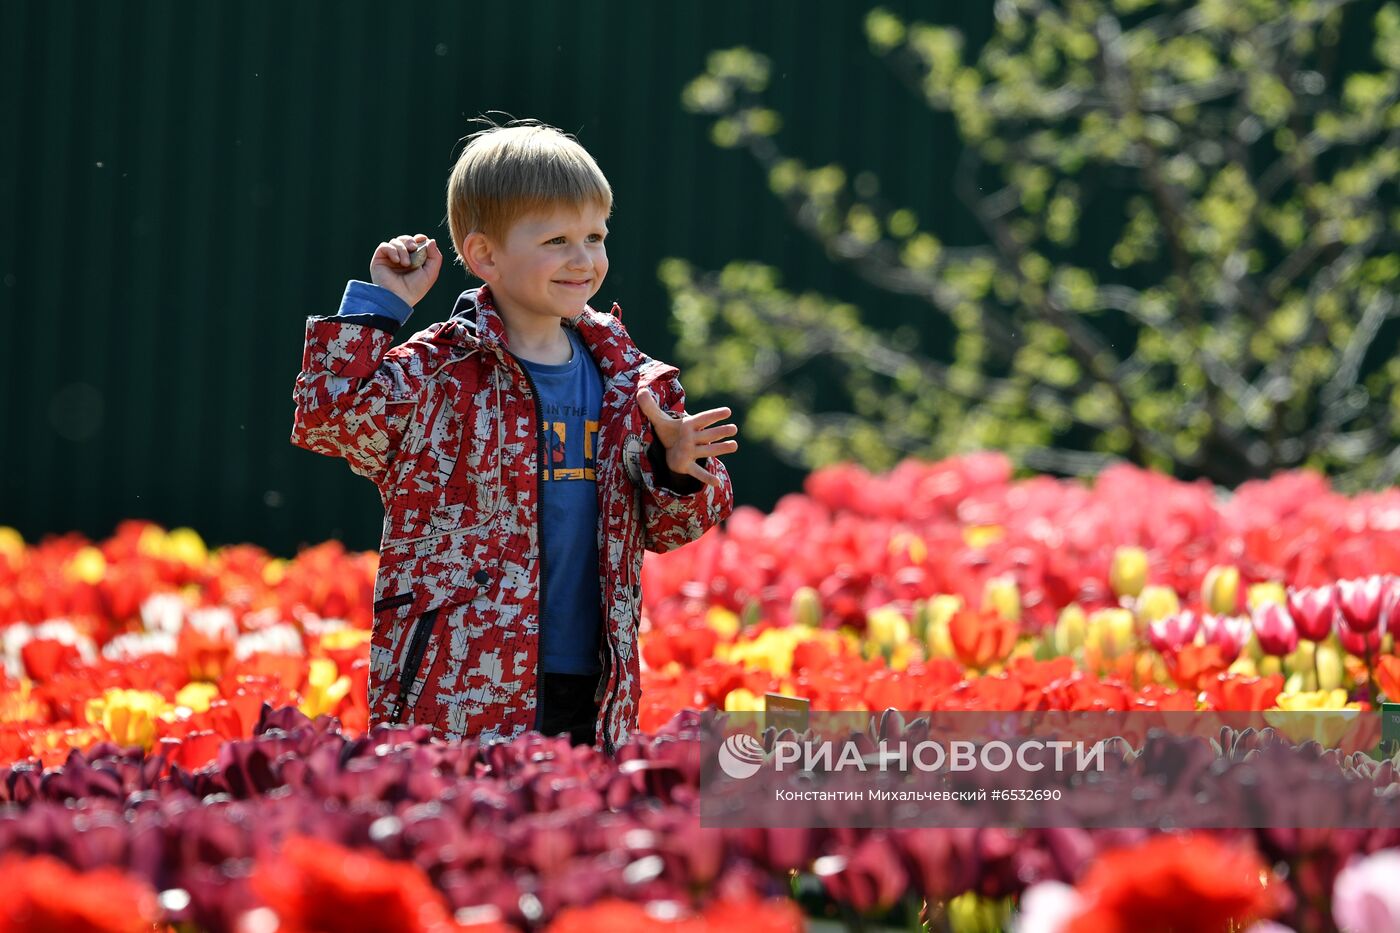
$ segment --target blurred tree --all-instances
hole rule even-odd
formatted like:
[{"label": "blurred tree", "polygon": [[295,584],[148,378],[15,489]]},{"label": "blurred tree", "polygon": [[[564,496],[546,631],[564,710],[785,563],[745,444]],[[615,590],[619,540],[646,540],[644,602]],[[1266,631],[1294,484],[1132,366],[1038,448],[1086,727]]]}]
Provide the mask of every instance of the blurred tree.
[{"label": "blurred tree", "polygon": [[[935,110],[951,112],[962,143],[957,192],[985,235],[979,245],[945,245],[909,207],[886,204],[868,174],[851,183],[841,165],[810,167],[779,148],[780,115],[764,106],[769,61],[746,48],[718,51],[683,94],[688,110],[714,116],[713,141],[752,153],[797,226],[820,242],[829,256],[887,292],[916,296],[949,321],[956,337],[945,359],[920,351],[914,328],[874,329],[849,303],[785,291],[770,268],[739,261],[714,274],[668,259],[660,273],[673,298],[688,386],[746,404],[746,434],[770,442],[784,459],[810,467],[848,457],[879,468],[907,455],[938,457],[983,446],[1004,449],[1032,469],[1088,474],[1115,457],[1227,485],[1304,464],[1327,470],[1351,487],[1388,484],[1400,474],[1400,365],[1387,319],[1399,318],[1400,6],[1329,0],[1207,0],[1191,3],[1138,0],[996,0],[996,32],[969,64],[959,32],[874,10],[866,19],[867,40]],[[1340,33],[1360,15],[1374,56],[1338,56]],[[1089,210],[1095,236],[1108,226],[1110,248],[1075,248]],[[818,363],[820,394],[792,378]],[[899,145],[897,127],[872,145]]]}]

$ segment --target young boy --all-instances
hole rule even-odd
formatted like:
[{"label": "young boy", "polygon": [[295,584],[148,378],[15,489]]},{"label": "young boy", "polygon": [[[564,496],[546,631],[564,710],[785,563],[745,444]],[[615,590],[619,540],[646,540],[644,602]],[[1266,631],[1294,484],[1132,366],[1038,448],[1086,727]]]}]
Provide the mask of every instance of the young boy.
[{"label": "young boy", "polygon": [[551,127],[531,122],[490,128],[473,136],[450,174],[446,204],[457,257],[486,285],[461,294],[451,316],[391,348],[394,335],[438,277],[443,258],[435,241],[420,234],[385,241],[373,252],[369,283],[350,281],[337,316],[308,318],[302,370],[296,381],[293,444],[348,460],[351,469],[377,483],[385,509],[374,609],[369,694],[370,722],[428,723],[443,738],[509,739],[533,728],[613,752],[637,726],[640,683],[637,639],[643,550],[668,551],[695,539],[733,509],[729,477],[717,456],[738,449],[727,407],[688,415],[677,369],[640,352],[623,328],[617,305],[606,315],[587,306],[609,270],[605,244],[612,199],[609,183],[580,143]]}]

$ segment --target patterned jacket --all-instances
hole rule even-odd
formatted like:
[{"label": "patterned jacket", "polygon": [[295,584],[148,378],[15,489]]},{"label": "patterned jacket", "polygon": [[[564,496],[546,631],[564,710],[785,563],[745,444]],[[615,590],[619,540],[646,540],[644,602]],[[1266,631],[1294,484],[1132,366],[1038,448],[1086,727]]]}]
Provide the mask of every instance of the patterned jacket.
[{"label": "patterned jacket", "polygon": [[[399,322],[376,315],[309,317],[301,372],[295,382],[293,444],[348,460],[352,470],[376,482],[385,510],[370,643],[369,720],[429,724],[441,738],[512,738],[534,726],[542,571],[538,474],[541,443],[539,404],[530,375],[509,351],[502,322],[485,287],[462,293],[451,317],[390,348]],[[642,354],[627,334],[616,305],[610,315],[589,308],[564,324],[575,328],[598,364],[604,383],[596,460],[602,617],[599,743],[609,755],[637,726],[640,693],[638,634],[643,550],[668,551],[693,540],[730,513],[733,499],[728,475],[718,458],[701,463],[722,481],[719,489],[668,474],[662,450],[634,396],[648,386],[666,411],[682,412],[685,399],[676,368]]]}]

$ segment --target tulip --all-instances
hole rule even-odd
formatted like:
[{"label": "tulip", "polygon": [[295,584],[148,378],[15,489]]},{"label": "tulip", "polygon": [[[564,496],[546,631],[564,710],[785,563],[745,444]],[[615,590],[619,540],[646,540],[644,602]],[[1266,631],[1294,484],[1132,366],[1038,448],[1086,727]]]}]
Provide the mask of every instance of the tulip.
[{"label": "tulip", "polygon": [[1344,651],[1358,658],[1372,658],[1379,652],[1382,642],[1383,634],[1378,628],[1365,632],[1356,631],[1343,619],[1337,627],[1337,638]]},{"label": "tulip", "polygon": [[1287,607],[1301,638],[1314,642],[1323,641],[1333,630],[1336,611],[1333,586],[1324,586],[1315,588],[1303,588],[1290,591],[1287,600]]},{"label": "tulip", "polygon": [[1247,606],[1252,611],[1267,604],[1285,605],[1287,600],[1287,591],[1282,583],[1271,581],[1252,584],[1247,589]]},{"label": "tulip", "polygon": [[995,614],[964,609],[957,612],[949,622],[949,635],[955,655],[968,667],[983,669],[1006,658],[1015,646],[1018,633],[1017,623]]},{"label": "tulip", "polygon": [[1180,608],[1179,599],[1175,590],[1167,586],[1149,585],[1144,587],[1134,602],[1133,609],[1139,620],[1145,624],[1157,621],[1178,612]]},{"label": "tulip", "polygon": [[1249,617],[1207,614],[1202,618],[1201,631],[1205,644],[1216,645],[1221,649],[1222,656],[1227,662],[1233,662],[1245,648],[1253,631]]},{"label": "tulip", "polygon": [[1119,608],[1105,608],[1096,610],[1088,616],[1087,623],[1086,646],[1107,659],[1117,658],[1130,651],[1134,643],[1135,619],[1130,611]]},{"label": "tulip", "polygon": [[909,620],[894,606],[887,605],[868,610],[866,622],[866,637],[875,647],[887,653],[908,642],[911,636],[911,628]]},{"label": "tulip", "polygon": [[1332,913],[1338,929],[1346,933],[1366,933],[1382,930],[1400,930],[1400,885],[1395,884],[1400,875],[1400,849],[1388,849],[1361,858],[1351,863],[1337,875],[1332,892]]},{"label": "tulip", "polygon": [[158,718],[170,709],[161,695],[150,691],[110,688],[100,697],[89,700],[85,710],[88,723],[100,724],[118,745],[148,749],[154,744]]},{"label": "tulip", "polygon": [[1318,643],[1314,655],[1317,688],[1324,691],[1340,689],[1345,678],[1345,670],[1341,654],[1332,643]]},{"label": "tulip", "polygon": [[791,615],[794,623],[808,628],[816,628],[820,627],[822,615],[821,598],[817,590],[809,586],[802,586],[795,590],[791,599]]},{"label": "tulip", "polygon": [[1060,655],[1071,655],[1084,645],[1087,635],[1087,617],[1082,607],[1077,603],[1071,603],[1062,609],[1057,620],[1053,634],[1053,642],[1056,653]]},{"label": "tulip", "polygon": [[925,619],[924,634],[930,657],[937,658],[952,658],[956,655],[949,630],[951,620],[963,607],[963,600],[960,596],[945,594],[937,594],[924,604],[923,614]]},{"label": "tulip", "polygon": [[1017,622],[1021,621],[1021,594],[1015,577],[1010,575],[1001,575],[987,580],[984,586],[981,608],[984,612],[991,611],[1009,621]]},{"label": "tulip", "polygon": [[1282,656],[1290,654],[1297,648],[1299,641],[1298,632],[1291,617],[1280,602],[1267,602],[1254,609],[1251,616],[1254,632],[1263,651],[1269,655]]},{"label": "tulip", "polygon": [[1152,622],[1148,628],[1148,639],[1153,648],[1163,655],[1177,651],[1182,647],[1194,641],[1201,626],[1201,619],[1194,611],[1186,610]]},{"label": "tulip", "polygon": [[1378,574],[1358,580],[1341,580],[1335,585],[1336,601],[1343,618],[1351,629],[1358,633],[1368,633],[1377,629],[1381,620],[1382,600],[1388,596],[1385,581]]},{"label": "tulip", "polygon": [[349,691],[352,682],[348,676],[339,676],[335,662],[327,658],[315,658],[310,661],[307,677],[307,683],[299,709],[309,718],[313,719],[321,715],[333,713],[340,701]]},{"label": "tulip", "polygon": [[1143,548],[1135,546],[1118,547],[1113,556],[1109,577],[1111,586],[1115,594],[1119,596],[1137,597],[1143,590],[1148,578],[1149,566],[1149,556]]},{"label": "tulip", "polygon": [[1204,578],[1202,586],[1202,600],[1210,612],[1220,615],[1231,615],[1237,611],[1239,594],[1240,573],[1237,567],[1230,565],[1217,565],[1210,568]]}]

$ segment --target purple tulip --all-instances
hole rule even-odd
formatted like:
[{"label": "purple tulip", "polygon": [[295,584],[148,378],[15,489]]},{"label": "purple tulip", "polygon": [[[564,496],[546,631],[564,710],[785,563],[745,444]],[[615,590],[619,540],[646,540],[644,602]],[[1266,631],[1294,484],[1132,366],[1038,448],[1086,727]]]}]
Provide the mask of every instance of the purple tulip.
[{"label": "purple tulip", "polygon": [[1336,614],[1334,590],[1330,585],[1313,588],[1309,587],[1289,591],[1287,599],[1287,608],[1300,637],[1314,642],[1324,640],[1332,631]]},{"label": "purple tulip", "polygon": [[1284,607],[1274,603],[1267,603],[1258,607],[1252,614],[1253,629],[1258,638],[1261,647],[1266,654],[1282,657],[1291,653],[1296,649],[1299,641],[1299,633],[1292,617]]}]

